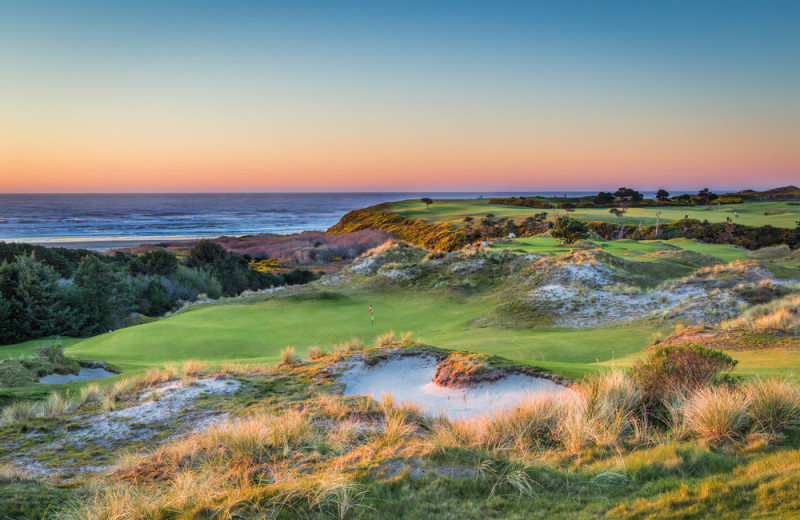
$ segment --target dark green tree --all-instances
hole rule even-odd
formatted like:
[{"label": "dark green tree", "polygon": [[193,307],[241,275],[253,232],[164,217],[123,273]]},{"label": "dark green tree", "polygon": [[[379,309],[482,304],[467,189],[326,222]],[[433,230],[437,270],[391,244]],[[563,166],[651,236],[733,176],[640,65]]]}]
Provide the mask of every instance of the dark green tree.
[{"label": "dark green tree", "polygon": [[699,191],[697,197],[700,201],[704,203],[706,210],[712,201],[718,199],[719,197],[718,195],[710,191],[709,188],[705,188]]},{"label": "dark green tree", "polygon": [[20,256],[13,262],[0,264],[0,293],[3,297],[2,312],[6,318],[3,322],[1,335],[8,341],[19,341],[67,332],[72,332],[77,319],[75,312],[69,307],[67,291],[55,270],[51,267],[37,260],[34,254]]},{"label": "dark green tree", "polygon": [[796,221],[796,228],[792,232],[790,236],[790,246],[794,248],[800,248],[800,221]]},{"label": "dark green tree", "polygon": [[620,239],[624,237],[624,215],[627,210],[624,206],[621,208],[610,208],[609,213],[613,214],[617,218],[619,226],[618,231],[618,238]]},{"label": "dark green tree", "polygon": [[613,194],[623,203],[634,202],[638,202],[643,200],[643,195],[639,192],[633,189],[621,187]]},{"label": "dark green tree", "polygon": [[659,189],[656,194],[656,199],[660,201],[666,201],[668,200],[670,195],[669,192],[664,189]]},{"label": "dark green tree", "polygon": [[426,197],[424,197],[419,200],[422,202],[426,205],[426,209],[428,209],[430,204],[433,204],[434,201],[430,198]]},{"label": "dark green tree", "polygon": [[593,202],[596,204],[602,205],[611,204],[614,202],[615,198],[614,194],[607,192],[601,191],[594,197]]},{"label": "dark green tree", "polygon": [[124,303],[119,294],[120,285],[117,276],[112,268],[94,256],[85,256],[80,262],[73,276],[73,288],[77,295],[83,314],[87,320],[87,333],[94,333],[114,328],[117,314],[126,314],[127,309],[118,307],[124,307]]},{"label": "dark green tree", "polygon": [[147,275],[145,276],[157,275],[168,276],[174,274],[177,269],[179,263],[175,254],[163,249],[153,249],[133,258],[128,265],[128,269],[131,274],[138,275]]},{"label": "dark green tree", "polygon": [[588,235],[589,231],[587,226],[582,222],[576,219],[573,219],[567,216],[560,216],[555,221],[551,233],[553,237],[561,240],[565,243],[569,244],[581,239],[585,239]]}]

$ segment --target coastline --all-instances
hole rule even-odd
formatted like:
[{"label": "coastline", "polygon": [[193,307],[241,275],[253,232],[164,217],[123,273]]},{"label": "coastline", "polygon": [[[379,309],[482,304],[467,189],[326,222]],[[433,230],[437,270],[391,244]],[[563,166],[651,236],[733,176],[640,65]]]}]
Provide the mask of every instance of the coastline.
[{"label": "coastline", "polygon": [[212,240],[224,238],[239,238],[249,236],[288,236],[300,233],[288,233],[284,234],[274,233],[254,235],[195,235],[191,236],[181,235],[115,237],[111,236],[85,237],[24,237],[0,238],[0,242],[13,243],[22,243],[47,247],[60,247],[74,249],[83,249],[101,252],[119,249],[132,248],[144,245],[150,245],[162,243],[173,245],[189,244],[201,239]]}]

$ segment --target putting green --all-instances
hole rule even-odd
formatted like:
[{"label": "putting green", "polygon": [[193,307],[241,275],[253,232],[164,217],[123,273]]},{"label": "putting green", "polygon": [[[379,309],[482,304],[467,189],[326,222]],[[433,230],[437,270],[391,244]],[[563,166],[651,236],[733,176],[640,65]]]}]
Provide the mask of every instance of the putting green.
[{"label": "putting green", "polygon": [[[575,377],[596,370],[596,363],[642,350],[654,329],[646,326],[607,327],[596,329],[569,329],[547,328],[523,329],[474,327],[468,322],[492,309],[490,302],[478,297],[467,299],[409,290],[359,292],[325,293],[323,298],[294,300],[283,298],[258,303],[209,305],[155,322],[123,329],[85,340],[68,348],[69,355],[79,358],[105,360],[122,368],[132,370],[190,359],[200,359],[215,363],[227,361],[276,363],[283,347],[293,344],[301,355],[313,344],[325,347],[355,337],[370,345],[376,336],[392,329],[398,332],[412,331],[417,340],[440,347],[501,355],[513,360],[554,370],[566,376]],[[370,304],[375,307],[375,326],[370,324],[368,309]]]}]

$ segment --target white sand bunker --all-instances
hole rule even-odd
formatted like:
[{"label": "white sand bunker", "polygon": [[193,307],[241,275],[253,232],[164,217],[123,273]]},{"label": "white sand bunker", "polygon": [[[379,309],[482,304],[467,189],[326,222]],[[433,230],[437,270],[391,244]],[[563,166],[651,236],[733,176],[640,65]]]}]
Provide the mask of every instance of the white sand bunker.
[{"label": "white sand bunker", "polygon": [[430,415],[443,414],[451,419],[459,419],[497,412],[515,406],[530,394],[548,392],[556,393],[566,391],[565,387],[546,379],[520,374],[512,374],[498,380],[458,389],[446,387],[433,383],[433,377],[436,371],[437,361],[433,356],[407,356],[389,360],[372,367],[360,363],[344,371],[340,379],[345,385],[344,395],[366,395],[380,401],[382,394],[390,393],[399,401],[410,401],[424,409]]},{"label": "white sand bunker", "polygon": [[78,374],[52,374],[40,378],[38,382],[45,384],[56,384],[78,382],[99,379],[113,376],[117,374],[103,368],[96,367],[98,368],[81,367]]}]

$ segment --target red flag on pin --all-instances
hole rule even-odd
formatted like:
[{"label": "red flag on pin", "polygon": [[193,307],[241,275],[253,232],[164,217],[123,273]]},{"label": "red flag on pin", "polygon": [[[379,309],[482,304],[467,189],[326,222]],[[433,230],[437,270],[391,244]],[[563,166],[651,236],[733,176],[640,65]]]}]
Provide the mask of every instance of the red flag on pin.
[{"label": "red flag on pin", "polygon": [[373,308],[371,304],[370,303],[369,310],[371,313],[373,310]]}]

